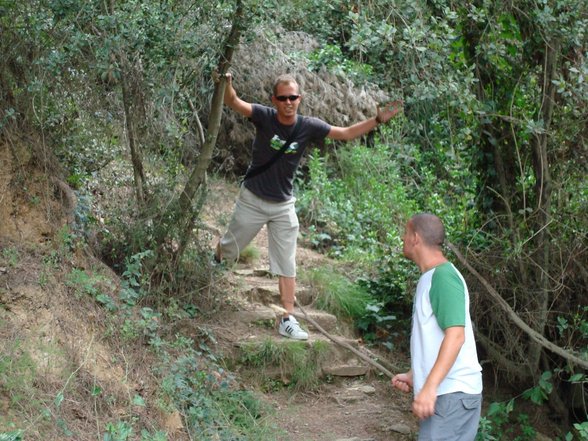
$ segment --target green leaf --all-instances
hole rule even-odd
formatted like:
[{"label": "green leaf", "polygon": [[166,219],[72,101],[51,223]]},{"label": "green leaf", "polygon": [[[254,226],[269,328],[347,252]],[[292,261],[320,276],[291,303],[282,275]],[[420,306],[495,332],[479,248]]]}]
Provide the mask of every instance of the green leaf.
[{"label": "green leaf", "polygon": [[586,381],[586,378],[584,374],[578,373],[580,374],[575,374],[571,377],[570,377],[569,381],[573,383],[577,382],[581,382]]},{"label": "green leaf", "polygon": [[62,392],[58,393],[54,400],[54,403],[56,407],[60,407],[60,406],[64,399],[64,396]]},{"label": "green leaf", "polygon": [[512,399],[507,403],[506,409],[507,413],[511,413],[514,409],[514,405],[515,401],[516,400]]},{"label": "green leaf", "polygon": [[132,404],[135,406],[145,407],[146,405],[146,404],[143,398],[139,395],[136,395],[133,397]]},{"label": "green leaf", "polygon": [[23,433],[20,429],[16,431],[6,432],[4,433],[0,433],[0,441],[23,441],[22,434]]}]

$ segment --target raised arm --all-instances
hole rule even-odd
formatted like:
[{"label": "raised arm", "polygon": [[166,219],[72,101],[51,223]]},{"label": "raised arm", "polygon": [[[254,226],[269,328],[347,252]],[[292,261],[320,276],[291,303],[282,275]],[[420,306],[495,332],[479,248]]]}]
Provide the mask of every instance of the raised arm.
[{"label": "raised arm", "polygon": [[398,114],[402,109],[402,101],[397,100],[377,109],[376,117],[365,120],[347,127],[332,126],[330,131],[327,136],[329,139],[348,141],[366,134],[382,123],[385,123]]},{"label": "raised arm", "polygon": [[224,99],[224,104],[230,107],[235,111],[248,118],[252,116],[252,104],[242,100],[238,97],[236,92],[232,84],[232,76],[229,72],[225,75],[227,83],[225,88]]}]

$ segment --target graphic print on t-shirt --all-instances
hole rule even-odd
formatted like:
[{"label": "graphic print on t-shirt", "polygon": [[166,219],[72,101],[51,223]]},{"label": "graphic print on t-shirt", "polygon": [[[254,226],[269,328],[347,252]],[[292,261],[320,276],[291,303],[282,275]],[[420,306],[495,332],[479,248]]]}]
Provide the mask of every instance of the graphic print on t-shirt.
[{"label": "graphic print on t-shirt", "polygon": [[[282,147],[286,141],[281,139],[276,133],[271,140],[270,143],[272,149],[277,150],[279,151]],[[288,147],[285,152],[285,154],[291,154],[296,153],[299,147],[299,146],[298,142],[292,142]]]}]

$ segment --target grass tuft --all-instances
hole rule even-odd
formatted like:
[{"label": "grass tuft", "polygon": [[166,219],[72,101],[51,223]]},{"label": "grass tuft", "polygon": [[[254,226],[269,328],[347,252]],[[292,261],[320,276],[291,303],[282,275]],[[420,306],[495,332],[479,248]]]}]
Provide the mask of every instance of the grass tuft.
[{"label": "grass tuft", "polygon": [[[285,386],[299,390],[313,390],[319,386],[321,377],[321,365],[328,356],[329,345],[321,340],[310,343],[287,340],[279,341],[269,338],[259,344],[253,343],[246,344],[243,348],[243,354],[240,360],[241,364],[253,368],[255,372],[262,389],[273,390]],[[281,380],[281,386],[277,381],[278,376]],[[280,367],[277,371],[275,366]]]},{"label": "grass tuft", "polygon": [[239,262],[246,264],[253,264],[259,260],[260,256],[260,250],[255,246],[251,244],[244,248],[239,257]]},{"label": "grass tuft", "polygon": [[366,290],[354,283],[331,267],[325,266],[306,271],[301,274],[301,279],[305,280],[311,287],[315,293],[315,305],[321,309],[336,315],[341,318],[347,318],[356,319],[365,315],[366,307],[373,299]]}]

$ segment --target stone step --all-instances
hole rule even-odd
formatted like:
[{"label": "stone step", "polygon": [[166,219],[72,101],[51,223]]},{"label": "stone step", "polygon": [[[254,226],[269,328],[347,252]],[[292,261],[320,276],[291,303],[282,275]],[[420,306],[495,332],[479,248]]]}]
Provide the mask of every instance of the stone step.
[{"label": "stone step", "polygon": [[[253,324],[257,323],[264,327],[271,326],[271,322],[277,327],[277,321],[280,315],[278,312],[269,306],[258,303],[250,303],[243,306],[241,310],[233,312],[229,317],[229,320],[234,320],[249,324]],[[330,333],[337,330],[337,318],[332,314],[322,311],[311,309],[305,309],[307,315],[326,331]],[[297,308],[295,308],[295,314],[298,318],[303,328],[310,330],[316,330],[315,326],[311,323],[306,321],[302,312]]]},{"label": "stone step", "polygon": [[362,361],[355,360],[351,360],[347,363],[333,364],[331,365],[323,366],[323,373],[329,375],[343,377],[351,377],[362,376],[367,374],[369,370],[369,366]]},{"label": "stone step", "polygon": [[234,274],[245,277],[261,277],[271,279],[275,277],[267,270],[255,268],[237,268],[233,270]]},{"label": "stone step", "polygon": [[[265,304],[275,303],[279,303],[281,297],[277,280],[267,279],[261,279],[257,278],[253,280],[249,278],[243,278],[246,286],[243,290],[247,299],[251,302],[257,302]],[[301,285],[300,285],[296,288],[296,299],[304,306],[309,305],[314,299],[313,291]]]},{"label": "stone step", "polygon": [[[266,304],[279,302],[280,294],[278,284],[278,277],[272,275],[267,270],[250,268],[244,269],[236,269],[232,272],[239,276],[246,286],[243,290],[246,294],[249,301],[262,303]],[[299,283],[296,289],[296,299],[304,306],[309,305],[314,299],[314,295],[313,290]]]},{"label": "stone step", "polygon": [[[297,341],[280,336],[277,331],[278,321],[281,316],[280,307],[280,296],[277,277],[271,275],[268,271],[253,268],[239,267],[232,270],[246,288],[240,290],[245,293],[245,303],[240,305],[240,310],[232,312],[228,319],[239,323],[243,337],[234,343],[235,351],[229,356],[240,370],[248,371],[252,374],[287,382],[296,377],[296,371],[308,367],[315,370],[316,377],[333,376],[353,377],[366,375],[370,369],[367,363],[345,347],[334,342],[319,332],[311,322],[305,319],[308,317],[337,340],[359,349],[359,341],[351,338],[342,337],[341,334],[352,335],[348,325],[338,322],[335,315],[308,306],[314,299],[312,290],[302,285],[297,286],[297,299],[304,308],[306,315],[299,308],[295,308],[295,314],[303,328],[309,331],[309,339],[305,341]],[[290,355],[294,357],[294,365],[288,361],[288,345],[298,345]],[[280,361],[268,362],[260,359],[275,356],[283,357]],[[300,347],[308,351],[301,354]],[[262,367],[255,363],[263,363]]]}]

